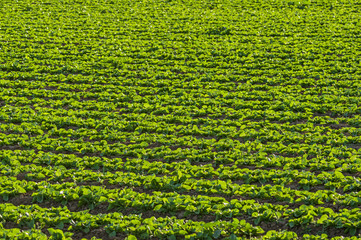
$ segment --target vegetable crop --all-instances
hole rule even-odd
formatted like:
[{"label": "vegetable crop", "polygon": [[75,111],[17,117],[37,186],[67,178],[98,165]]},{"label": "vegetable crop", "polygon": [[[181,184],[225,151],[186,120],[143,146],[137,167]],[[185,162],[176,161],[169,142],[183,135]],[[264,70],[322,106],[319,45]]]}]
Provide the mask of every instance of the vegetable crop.
[{"label": "vegetable crop", "polygon": [[360,63],[361,49],[361,2],[356,0],[299,1],[281,0],[202,0],[198,1],[164,0],[42,0],[2,0],[0,4],[0,239],[313,239],[361,239],[361,67]]}]

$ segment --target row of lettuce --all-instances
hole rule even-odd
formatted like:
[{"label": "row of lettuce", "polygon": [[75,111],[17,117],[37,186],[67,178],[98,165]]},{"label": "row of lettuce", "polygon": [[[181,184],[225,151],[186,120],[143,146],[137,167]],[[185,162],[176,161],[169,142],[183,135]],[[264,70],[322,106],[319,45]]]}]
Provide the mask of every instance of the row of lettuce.
[{"label": "row of lettuce", "polygon": [[[0,236],[5,239],[11,239],[15,237],[30,239],[70,239],[75,234],[71,231],[82,231],[87,232],[103,226],[104,233],[112,237],[119,237],[121,233],[128,235],[125,239],[129,240],[140,239],[148,239],[152,237],[164,239],[176,239],[180,237],[184,239],[244,239],[245,236],[249,239],[294,239],[298,237],[295,233],[287,231],[279,231],[271,230],[266,233],[259,227],[253,226],[245,221],[234,218],[230,221],[225,221],[219,220],[207,223],[194,221],[190,220],[188,221],[171,217],[158,217],[142,218],[141,215],[128,215],[126,216],[116,212],[94,216],[85,211],[77,212],[71,212],[66,207],[49,209],[36,206],[22,206],[20,207],[9,204],[1,204],[0,209],[7,213],[12,212],[12,217],[5,213],[5,218],[13,219],[24,225],[28,226],[32,230],[22,230],[18,228],[6,229],[0,224],[1,231]],[[327,235],[324,234],[319,236],[315,235],[304,234],[302,239],[327,239]],[[47,234],[38,229],[33,228],[34,225],[43,226],[50,226]],[[358,239],[355,237],[335,237],[334,240],[341,239]],[[69,226],[67,230],[62,230],[65,226]],[[256,235],[263,234],[261,238]],[[93,237],[94,240],[99,238]],[[15,216],[21,216],[20,218]]]}]

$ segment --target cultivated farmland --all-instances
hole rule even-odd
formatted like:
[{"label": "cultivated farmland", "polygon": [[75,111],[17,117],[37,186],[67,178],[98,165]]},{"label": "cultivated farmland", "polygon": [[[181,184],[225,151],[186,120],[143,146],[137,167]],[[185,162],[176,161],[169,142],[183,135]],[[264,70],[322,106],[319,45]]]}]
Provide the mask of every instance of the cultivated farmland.
[{"label": "cultivated farmland", "polygon": [[148,0],[140,1],[118,0],[0,0],[0,239],[171,239],[356,239],[361,229],[361,115],[361,1],[331,0],[320,1],[258,0]]}]

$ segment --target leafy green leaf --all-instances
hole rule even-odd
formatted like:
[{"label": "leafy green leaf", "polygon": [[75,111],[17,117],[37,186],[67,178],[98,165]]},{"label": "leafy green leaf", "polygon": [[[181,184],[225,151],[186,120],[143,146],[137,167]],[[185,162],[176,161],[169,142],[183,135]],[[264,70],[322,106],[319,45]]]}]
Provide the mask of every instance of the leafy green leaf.
[{"label": "leafy green leaf", "polygon": [[335,173],[336,177],[340,179],[344,179],[346,177],[339,171],[335,171]]},{"label": "leafy green leaf", "polygon": [[159,205],[155,206],[153,210],[156,211],[160,210],[162,208],[162,204],[157,204]]},{"label": "leafy green leaf", "polygon": [[213,237],[217,239],[218,238],[221,236],[221,230],[220,229],[216,229],[213,234]]},{"label": "leafy green leaf", "polygon": [[130,235],[125,239],[128,240],[137,240],[137,239],[134,235]]}]

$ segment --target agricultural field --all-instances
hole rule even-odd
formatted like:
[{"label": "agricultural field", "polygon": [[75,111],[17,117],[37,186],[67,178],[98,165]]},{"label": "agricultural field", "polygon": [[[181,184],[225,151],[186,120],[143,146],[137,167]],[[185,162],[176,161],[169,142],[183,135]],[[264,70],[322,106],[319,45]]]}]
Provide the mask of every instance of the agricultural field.
[{"label": "agricultural field", "polygon": [[361,239],[361,39],[361,0],[297,0],[145,0],[141,1],[119,0],[0,0],[0,239],[230,239]]}]

